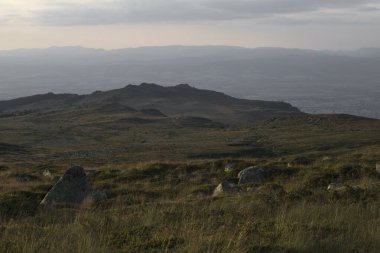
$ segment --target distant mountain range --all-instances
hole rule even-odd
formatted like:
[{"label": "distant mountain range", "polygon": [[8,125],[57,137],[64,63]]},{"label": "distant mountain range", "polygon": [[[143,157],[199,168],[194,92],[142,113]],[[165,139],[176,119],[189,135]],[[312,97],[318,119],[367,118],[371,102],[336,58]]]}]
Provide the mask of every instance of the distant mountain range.
[{"label": "distant mountain range", "polygon": [[221,91],[236,97],[252,99],[286,101],[307,112],[324,113],[345,113],[380,118],[380,49],[376,48],[361,49],[354,51],[325,51],[278,48],[248,48],[221,46],[169,46],[165,47],[150,47],[112,50],[92,49],[77,47],[38,49],[25,49],[6,51],[0,51],[0,100],[47,92],[84,94],[96,90],[106,90],[120,88],[130,83],[153,82],[162,85],[174,85],[178,83],[188,83],[195,87]]},{"label": "distant mountain range", "polygon": [[123,113],[132,114],[139,111],[145,116],[154,117],[169,117],[174,118],[193,117],[209,119],[223,123],[244,123],[279,116],[302,114],[299,110],[289,104],[282,102],[273,102],[253,100],[238,99],[216,91],[196,89],[186,84],[181,84],[176,86],[166,87],[155,84],[144,83],[140,85],[129,85],[123,88],[109,91],[97,91],[87,95],[65,94],[58,94],[50,93],[26,97],[5,101],[0,101],[0,117],[8,117],[14,115],[25,115],[34,113],[39,115],[59,111],[68,111],[76,109],[73,115],[84,109],[88,112],[97,113],[118,114]]}]

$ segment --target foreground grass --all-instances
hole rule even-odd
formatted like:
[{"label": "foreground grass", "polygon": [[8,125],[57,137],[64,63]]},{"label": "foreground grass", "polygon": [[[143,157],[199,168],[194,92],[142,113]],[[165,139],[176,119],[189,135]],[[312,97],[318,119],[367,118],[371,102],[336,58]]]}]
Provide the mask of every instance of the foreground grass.
[{"label": "foreground grass", "polygon": [[32,217],[8,221],[2,224],[0,251],[5,252],[364,252],[377,252],[380,247],[380,208],[378,203],[348,203],[337,201],[323,203],[301,202],[275,205],[267,203],[264,199],[254,199],[250,197],[226,197],[217,199],[201,199],[189,201],[150,203],[132,206],[114,205],[106,208],[45,210]]},{"label": "foreground grass", "polygon": [[[347,116],[307,116],[299,118],[279,119],[233,128],[197,128],[179,127],[170,123],[147,125],[115,125],[111,116],[105,128],[97,118],[63,121],[61,128],[52,120],[43,125],[34,123],[32,116],[23,116],[0,121],[0,252],[201,252],[343,252],[362,253],[380,252],[380,173],[376,171],[376,164],[380,159],[380,121],[354,118]],[[89,173],[88,179],[93,188],[105,190],[109,200],[96,206],[66,207],[42,210],[38,204],[51,187],[56,176],[61,176],[70,164],[82,164]],[[278,172],[261,184],[244,186],[240,193],[216,198],[211,197],[213,189],[222,181],[237,182],[237,173],[251,164],[278,168]],[[348,185],[348,192],[331,193],[326,190],[328,184],[334,182]],[[48,168],[53,177],[46,178],[42,172]],[[225,167],[230,164],[233,170],[226,172]],[[301,163],[294,162],[295,158],[300,158]],[[272,189],[282,189],[278,193]]]},{"label": "foreground grass", "polygon": [[[107,201],[95,206],[85,204],[79,207],[63,207],[47,209],[41,208],[37,205],[49,187],[42,185],[23,192],[16,192],[0,199],[1,226],[0,239],[0,252],[346,252],[378,252],[380,245],[380,197],[379,176],[374,170],[337,168],[314,169],[310,167],[283,169],[276,175],[259,184],[246,185],[239,194],[233,194],[215,198],[211,196],[212,190],[218,182],[225,180],[234,181],[239,170],[253,162],[243,160],[235,162],[236,170],[228,173],[223,169],[229,161],[216,161],[204,163],[176,164],[149,164],[124,170],[104,168],[89,175],[89,180],[94,187],[105,189],[109,197]],[[353,187],[347,192],[327,192],[325,187],[329,180],[344,181]],[[270,185],[276,185],[285,190],[280,192],[272,191]]]}]

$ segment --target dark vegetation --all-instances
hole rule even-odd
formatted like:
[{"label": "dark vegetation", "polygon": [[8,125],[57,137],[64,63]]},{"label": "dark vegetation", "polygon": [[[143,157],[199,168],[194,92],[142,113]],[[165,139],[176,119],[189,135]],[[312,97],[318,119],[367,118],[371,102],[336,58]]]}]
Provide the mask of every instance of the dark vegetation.
[{"label": "dark vegetation", "polygon": [[[306,115],[297,113],[292,116],[284,115],[242,124],[229,124],[200,115],[182,115],[177,118],[161,108],[153,110],[132,109],[126,105],[109,105],[98,111],[99,105],[80,103],[80,105],[37,108],[28,114],[19,114],[14,109],[14,115],[0,118],[0,252],[296,252],[378,252],[380,245],[380,174],[375,165],[380,161],[380,121],[345,115]],[[39,204],[56,180],[69,167],[75,164],[86,167],[88,181],[93,188],[105,191],[109,199],[94,205],[85,204],[75,207],[42,208]],[[238,183],[237,174],[252,164],[273,168],[262,182],[243,185],[238,192],[212,197],[214,189],[220,182]],[[345,191],[326,191],[331,182],[345,185]],[[77,96],[68,96],[76,102]]]},{"label": "dark vegetation", "polygon": [[0,107],[1,117],[9,117],[15,115],[29,114],[25,112],[39,111],[44,114],[53,110],[61,109],[67,110],[72,109],[85,111],[92,110],[105,113],[128,112],[138,112],[135,110],[141,110],[142,115],[154,117],[194,117],[193,120],[198,121],[202,118],[217,120],[222,122],[235,123],[240,123],[249,122],[260,119],[267,119],[276,116],[290,114],[300,114],[299,110],[289,104],[282,102],[272,102],[253,100],[237,99],[215,91],[197,89],[185,84],[169,87],[165,87],[154,84],[144,83],[140,85],[128,85],[124,88],[102,92],[101,91],[95,92],[89,95],[59,94],[55,94],[51,93],[16,99],[8,101],[0,101]]}]

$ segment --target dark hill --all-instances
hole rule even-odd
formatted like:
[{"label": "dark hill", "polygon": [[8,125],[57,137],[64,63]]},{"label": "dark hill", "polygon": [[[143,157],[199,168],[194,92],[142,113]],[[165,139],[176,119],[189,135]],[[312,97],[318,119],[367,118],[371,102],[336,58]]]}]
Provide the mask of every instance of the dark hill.
[{"label": "dark hill", "polygon": [[0,101],[0,111],[16,111],[25,109],[44,108],[51,106],[63,106],[77,103],[81,98],[81,96],[73,94],[62,94],[46,93],[48,94],[43,94],[26,97],[19,98],[11,100],[5,101]]},{"label": "dark hill", "polygon": [[113,109],[112,105],[116,105],[114,111],[120,112],[124,107],[131,111],[131,108],[138,110],[155,109],[170,117],[201,117],[216,120],[221,122],[238,123],[247,122],[292,114],[300,114],[301,112],[296,108],[287,103],[281,102],[273,102],[254,100],[238,99],[219,92],[208,90],[197,89],[185,84],[169,87],[165,87],[154,84],[144,83],[140,85],[129,85],[124,88],[102,92],[98,91],[88,95],[58,94],[50,93],[0,102],[0,111],[5,112],[13,112],[23,110],[32,110],[61,109],[68,107],[83,107],[106,108],[106,111],[112,113]]}]

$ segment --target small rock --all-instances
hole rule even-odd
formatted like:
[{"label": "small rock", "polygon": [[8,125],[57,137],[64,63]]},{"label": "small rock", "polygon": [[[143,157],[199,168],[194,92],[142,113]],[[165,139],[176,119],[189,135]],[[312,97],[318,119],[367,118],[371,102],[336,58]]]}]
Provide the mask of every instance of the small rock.
[{"label": "small rock", "polygon": [[275,170],[275,169],[260,167],[262,166],[251,166],[239,172],[238,176],[239,180],[239,185],[243,184],[252,183],[259,183],[266,179],[269,175],[276,171]]},{"label": "small rock", "polygon": [[63,204],[63,205],[70,204],[81,204],[84,200],[91,192],[90,188],[87,183],[86,179],[86,175],[84,169],[78,166],[75,166],[66,171],[66,173],[58,181],[48,193],[42,201],[41,205],[47,206],[51,206]]},{"label": "small rock", "polygon": [[350,188],[349,187],[343,184],[339,183],[330,183],[327,188],[327,191],[332,192],[339,192],[346,191]]},{"label": "small rock", "polygon": [[376,170],[379,174],[380,172],[380,162],[377,162],[376,165]]},{"label": "small rock", "polygon": [[233,164],[229,163],[231,164],[227,164],[224,169],[225,174],[226,173],[229,173],[233,172],[234,168],[234,164]]},{"label": "small rock", "polygon": [[239,188],[236,184],[228,182],[222,182],[216,187],[213,193],[213,195],[214,197],[222,195],[226,193],[237,192],[238,192]]},{"label": "small rock", "polygon": [[92,192],[92,199],[94,203],[97,203],[105,201],[108,198],[106,193],[104,191],[100,190],[94,190],[96,191]]},{"label": "small rock", "polygon": [[322,161],[330,161],[333,159],[331,158],[332,157],[326,156],[322,158]]},{"label": "small rock", "polygon": [[43,173],[44,178],[45,177],[52,178],[52,175],[50,171],[48,170],[44,170]]}]

